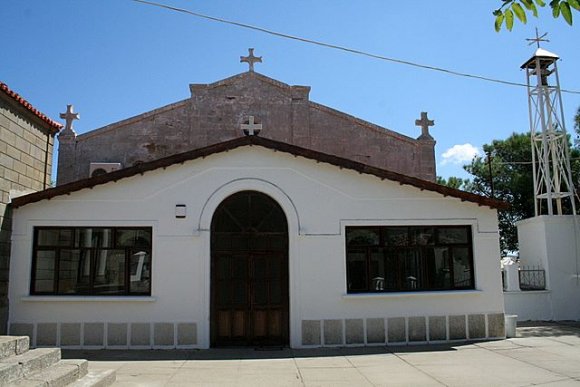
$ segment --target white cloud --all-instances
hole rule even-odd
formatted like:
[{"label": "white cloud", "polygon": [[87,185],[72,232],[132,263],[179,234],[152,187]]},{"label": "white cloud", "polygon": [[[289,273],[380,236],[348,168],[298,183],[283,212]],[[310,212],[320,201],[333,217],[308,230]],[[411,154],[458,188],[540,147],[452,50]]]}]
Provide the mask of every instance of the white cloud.
[{"label": "white cloud", "polygon": [[461,165],[469,163],[475,156],[477,156],[481,154],[480,150],[476,147],[468,143],[460,145],[455,145],[447,150],[442,154],[443,159],[440,165],[453,164]]}]

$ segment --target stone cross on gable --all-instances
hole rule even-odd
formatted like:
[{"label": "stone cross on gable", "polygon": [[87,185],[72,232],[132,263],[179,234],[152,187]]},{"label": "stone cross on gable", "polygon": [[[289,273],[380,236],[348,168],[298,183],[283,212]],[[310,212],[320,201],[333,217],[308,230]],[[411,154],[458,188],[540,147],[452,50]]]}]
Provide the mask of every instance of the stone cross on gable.
[{"label": "stone cross on gable", "polygon": [[432,139],[432,138],[429,132],[429,127],[435,125],[434,120],[429,120],[427,116],[427,112],[421,112],[421,118],[416,120],[415,123],[416,126],[420,126],[422,130],[422,134],[421,134],[420,138],[423,138]]},{"label": "stone cross on gable", "polygon": [[246,124],[242,124],[241,127],[245,134],[250,136],[257,135],[262,129],[262,124],[259,124],[255,123],[255,119],[254,116],[249,116],[248,119],[248,123]]},{"label": "stone cross on gable", "polygon": [[250,55],[246,56],[240,56],[240,63],[245,62],[249,64],[249,72],[254,72],[254,63],[261,63],[262,61],[262,57],[255,57],[253,51],[254,53],[254,48],[248,48],[249,54]]},{"label": "stone cross on gable", "polygon": [[78,119],[79,121],[80,117],[79,113],[75,113],[73,112],[74,108],[71,104],[67,105],[67,111],[64,113],[60,113],[60,117],[61,119],[65,119],[65,126],[64,130],[66,131],[68,130],[73,131],[73,121]]}]

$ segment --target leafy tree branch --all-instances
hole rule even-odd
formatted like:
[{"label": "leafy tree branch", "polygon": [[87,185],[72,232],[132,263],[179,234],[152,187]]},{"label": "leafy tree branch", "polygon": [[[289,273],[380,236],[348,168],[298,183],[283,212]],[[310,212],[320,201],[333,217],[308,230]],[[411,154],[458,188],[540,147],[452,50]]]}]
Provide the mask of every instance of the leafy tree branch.
[{"label": "leafy tree branch", "polygon": [[[498,33],[504,24],[507,29],[511,31],[513,27],[515,18],[521,22],[526,25],[528,18],[528,13],[538,18],[538,8],[542,8],[546,6],[545,0],[500,0],[502,4],[499,8],[493,11],[495,18],[495,29]],[[569,25],[573,25],[573,10],[580,11],[580,0],[551,0],[548,5],[551,9],[553,18],[562,17]]]}]

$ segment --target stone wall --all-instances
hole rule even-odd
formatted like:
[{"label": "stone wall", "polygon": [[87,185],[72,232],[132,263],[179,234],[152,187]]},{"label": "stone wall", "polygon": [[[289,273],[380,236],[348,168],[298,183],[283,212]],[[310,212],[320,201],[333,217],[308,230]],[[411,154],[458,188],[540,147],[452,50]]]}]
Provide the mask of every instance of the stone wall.
[{"label": "stone wall", "polygon": [[34,115],[11,97],[0,91],[0,334],[5,334],[8,315],[8,287],[10,248],[12,221],[10,203],[11,193],[28,192],[42,190],[50,184],[52,163],[52,155],[54,139],[46,125]]},{"label": "stone wall", "polygon": [[252,115],[263,128],[258,135],[267,138],[334,155],[403,174],[435,182],[436,175],[434,151],[435,141],[430,138],[414,139],[311,101],[309,97],[310,88],[305,86],[291,86],[256,73],[247,72],[212,84],[190,84],[191,98],[110,125],[78,136],[59,136],[60,145],[57,185],[89,177],[90,162],[121,163],[122,167],[128,167],[174,154],[211,145],[243,136],[241,126]]},{"label": "stone wall", "polygon": [[[440,344],[440,343],[500,339],[505,338],[504,313],[483,314],[395,317],[360,318],[321,320],[303,320],[301,325],[302,347],[382,346],[387,345]],[[198,324],[194,322],[145,322],[130,323],[80,322],[69,323],[45,322],[11,323],[10,335],[29,335],[32,347],[57,346],[68,348],[101,349],[168,349],[173,348],[182,349],[199,348],[198,337]]]},{"label": "stone wall", "polygon": [[396,345],[437,343],[453,341],[479,340],[505,338],[504,313],[483,314],[425,316],[407,317],[338,319],[330,320],[302,320],[302,345],[306,347],[335,346],[388,345]]},{"label": "stone wall", "polygon": [[30,343],[32,347],[58,346],[63,348],[108,349],[189,349],[198,347],[198,341],[197,322],[138,322],[134,323],[74,322],[57,323],[53,322],[39,322],[37,323],[11,323],[10,330],[11,335],[24,335],[30,337]]}]

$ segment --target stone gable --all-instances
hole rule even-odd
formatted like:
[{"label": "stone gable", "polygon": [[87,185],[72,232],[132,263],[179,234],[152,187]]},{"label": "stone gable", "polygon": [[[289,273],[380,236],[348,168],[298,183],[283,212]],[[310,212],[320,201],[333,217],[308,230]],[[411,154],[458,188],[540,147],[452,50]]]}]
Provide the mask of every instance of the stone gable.
[{"label": "stone gable", "polygon": [[291,86],[254,72],[247,72],[210,84],[190,84],[191,97],[187,99],[81,135],[60,137],[58,176],[58,185],[89,177],[90,162],[121,163],[123,168],[175,154],[219,143],[243,136],[241,126],[251,115],[263,128],[259,134],[263,137],[334,155],[403,174],[431,181],[435,180],[434,140],[414,139],[356,118],[309,100],[310,86]]}]

